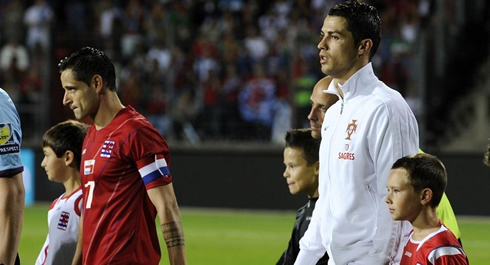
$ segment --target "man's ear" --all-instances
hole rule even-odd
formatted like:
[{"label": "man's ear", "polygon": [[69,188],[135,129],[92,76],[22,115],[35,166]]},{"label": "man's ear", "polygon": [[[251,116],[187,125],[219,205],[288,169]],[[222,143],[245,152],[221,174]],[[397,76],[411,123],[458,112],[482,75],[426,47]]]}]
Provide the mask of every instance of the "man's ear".
[{"label": "man's ear", "polygon": [[64,155],[64,161],[66,166],[70,166],[73,162],[74,164],[75,159],[74,154],[72,151],[68,150],[67,150]]},{"label": "man's ear", "polygon": [[359,56],[363,56],[365,55],[369,56],[371,48],[372,48],[373,44],[372,40],[370,39],[363,39],[365,40],[361,40],[360,45],[359,43],[358,54]]},{"label": "man's ear", "polygon": [[103,78],[99,75],[98,76],[97,74],[92,77],[92,87],[95,89],[96,93],[101,94],[99,93],[103,92],[104,82]]},{"label": "man's ear", "polygon": [[318,175],[319,177],[319,161],[316,161],[314,167],[315,165],[314,172],[317,177]]},{"label": "man's ear", "polygon": [[427,188],[425,188],[419,193],[420,195],[420,201],[422,205],[427,205],[431,202],[433,197],[433,193],[431,189]]}]

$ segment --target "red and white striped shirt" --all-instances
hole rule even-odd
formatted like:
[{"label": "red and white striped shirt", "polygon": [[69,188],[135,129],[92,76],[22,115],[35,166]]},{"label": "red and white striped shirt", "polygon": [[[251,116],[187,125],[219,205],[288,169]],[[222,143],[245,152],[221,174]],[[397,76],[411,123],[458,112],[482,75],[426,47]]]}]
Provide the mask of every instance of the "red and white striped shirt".
[{"label": "red and white striped shirt", "polygon": [[411,233],[408,241],[404,249],[400,264],[401,265],[444,265],[455,264],[462,265],[469,264],[468,259],[462,247],[459,242],[451,231],[441,224],[441,226],[439,230],[429,235],[421,241],[417,241],[412,238],[413,234],[413,230]]}]

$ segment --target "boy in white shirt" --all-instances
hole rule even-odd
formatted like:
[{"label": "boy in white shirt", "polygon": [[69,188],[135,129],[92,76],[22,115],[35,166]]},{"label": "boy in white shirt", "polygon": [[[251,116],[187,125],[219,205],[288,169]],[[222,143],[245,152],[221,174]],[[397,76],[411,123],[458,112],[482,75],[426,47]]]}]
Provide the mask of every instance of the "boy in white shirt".
[{"label": "boy in white shirt", "polygon": [[48,212],[48,221],[49,231],[41,251],[36,261],[36,265],[63,264],[71,264],[76,249],[78,238],[78,229],[82,204],[82,191],[80,187],[81,183],[79,169],[80,165],[82,145],[88,126],[82,123],[73,120],[69,120],[55,125],[46,132],[43,137],[43,148],[44,158],[41,165],[45,170],[49,180],[63,184],[65,191],[61,196],[53,201]]}]

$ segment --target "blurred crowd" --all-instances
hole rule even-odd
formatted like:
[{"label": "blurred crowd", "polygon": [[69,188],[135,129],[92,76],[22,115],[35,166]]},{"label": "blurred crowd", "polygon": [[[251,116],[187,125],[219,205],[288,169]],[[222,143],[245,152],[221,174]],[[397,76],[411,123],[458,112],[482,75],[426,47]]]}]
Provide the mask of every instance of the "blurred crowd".
[{"label": "blurred crowd", "polygon": [[[0,57],[1,85],[20,106],[57,100],[41,106],[57,110],[61,109],[60,90],[57,61],[88,44],[104,50],[116,65],[118,90],[124,105],[131,105],[147,117],[164,136],[171,140],[184,140],[196,143],[209,140],[242,141],[246,140],[282,142],[285,130],[295,127],[308,127],[307,117],[310,107],[309,98],[312,87],[323,75],[320,71],[317,44],[323,20],[331,6],[340,1],[330,0],[272,0],[268,1],[250,0],[89,0],[38,0],[32,1],[0,0]],[[377,54],[373,59],[373,65],[379,78],[406,97],[415,97],[412,84],[414,64],[412,51],[419,29],[429,17],[431,5],[429,0],[373,0],[368,2],[378,8],[382,19],[383,37]],[[50,110],[48,126],[60,119],[60,112]],[[26,114],[26,120],[35,118]]]}]

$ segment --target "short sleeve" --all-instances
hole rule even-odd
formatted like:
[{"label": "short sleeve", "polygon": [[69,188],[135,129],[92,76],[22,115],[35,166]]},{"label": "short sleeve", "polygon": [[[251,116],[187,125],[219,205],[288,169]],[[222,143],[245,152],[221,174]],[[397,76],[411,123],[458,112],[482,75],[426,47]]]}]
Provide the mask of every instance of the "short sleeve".
[{"label": "short sleeve", "polygon": [[5,91],[0,88],[0,163],[0,177],[11,177],[23,171],[23,165],[21,159],[21,149],[20,151],[22,136],[20,119],[17,111],[12,101]]}]

